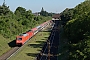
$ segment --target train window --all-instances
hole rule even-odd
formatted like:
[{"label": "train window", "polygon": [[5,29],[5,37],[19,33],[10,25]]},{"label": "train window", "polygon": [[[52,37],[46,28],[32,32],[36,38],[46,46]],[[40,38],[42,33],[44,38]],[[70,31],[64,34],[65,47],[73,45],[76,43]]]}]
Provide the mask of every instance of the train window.
[{"label": "train window", "polygon": [[22,40],[22,38],[17,38],[17,40]]}]

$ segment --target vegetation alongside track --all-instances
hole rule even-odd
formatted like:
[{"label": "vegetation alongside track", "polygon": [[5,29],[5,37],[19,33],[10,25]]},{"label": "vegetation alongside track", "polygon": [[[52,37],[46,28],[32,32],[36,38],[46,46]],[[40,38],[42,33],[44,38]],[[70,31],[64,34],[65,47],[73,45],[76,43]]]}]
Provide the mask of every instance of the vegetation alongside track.
[{"label": "vegetation alongside track", "polygon": [[36,56],[37,56],[40,51],[40,49],[41,51],[44,44],[44,41],[45,43],[50,34],[50,32],[44,30],[42,31],[37,34],[26,43],[28,44],[25,44],[21,51],[16,54],[17,55],[12,56],[9,60],[29,60],[27,59],[31,60],[34,60]]},{"label": "vegetation alongside track", "polygon": [[[8,44],[7,44],[9,41],[9,39],[6,40],[1,34],[0,37],[0,56],[4,53],[8,51],[10,48]],[[7,48],[7,49],[6,50],[6,48]]]},{"label": "vegetation alongside track", "polygon": [[[68,8],[61,13],[62,15],[61,14],[61,19],[64,23],[65,27],[64,25],[64,32],[66,33],[63,33],[67,36],[68,42],[67,40],[68,44],[68,48],[69,52],[68,56],[68,60],[90,60],[90,0],[86,0],[86,1],[76,6],[75,8],[69,9]],[[65,23],[66,21],[66,25]]]},{"label": "vegetation alongside track", "polygon": [[[14,47],[9,44],[14,41],[17,35],[18,35],[27,31],[27,30],[31,30],[30,29],[35,27],[44,22],[48,20],[51,20],[51,17],[50,16],[44,17],[46,16],[35,16],[33,15],[31,10],[26,10],[25,8],[21,7],[17,7],[15,11],[16,12],[12,12],[9,8],[10,7],[5,5],[7,4],[3,3],[0,7],[0,56],[4,53],[11,49],[12,47]],[[14,44],[15,46],[15,43]]]},{"label": "vegetation alongside track", "polygon": [[68,48],[68,42],[65,34],[64,33],[64,29],[65,28],[61,27],[61,23],[60,26],[60,32],[59,37],[60,35],[59,39],[60,37],[59,43],[58,56],[58,60],[68,60],[69,51]]}]

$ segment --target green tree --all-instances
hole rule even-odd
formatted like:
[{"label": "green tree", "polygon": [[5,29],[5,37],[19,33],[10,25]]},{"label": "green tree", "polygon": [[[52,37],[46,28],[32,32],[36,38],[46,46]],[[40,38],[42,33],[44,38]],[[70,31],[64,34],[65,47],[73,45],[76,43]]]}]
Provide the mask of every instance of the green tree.
[{"label": "green tree", "polygon": [[[73,12],[73,14],[68,14],[70,13],[70,11],[70,10],[66,10],[66,14],[64,10],[64,12],[62,12],[62,15],[65,17],[63,18],[67,20],[66,26],[65,24],[64,28],[65,34],[67,36],[70,49],[69,47],[70,54],[69,56],[69,60],[90,60],[89,56],[90,56],[89,52],[90,54],[90,1],[88,1],[90,0],[86,1],[78,5],[74,8],[71,10],[71,12]],[[71,15],[72,18],[71,19],[67,19],[71,17],[68,15]]]},{"label": "green tree", "polygon": [[8,5],[7,7],[5,3],[4,2],[2,6],[0,6],[0,15],[6,15],[10,12],[9,7]]},{"label": "green tree", "polygon": [[45,16],[52,16],[54,14],[50,13],[47,13],[49,12],[45,11],[43,7],[42,8],[40,14],[40,15]]},{"label": "green tree", "polygon": [[19,15],[18,14],[23,16],[24,14],[25,16],[26,10],[26,9],[22,7],[17,7],[15,11],[15,15]]}]

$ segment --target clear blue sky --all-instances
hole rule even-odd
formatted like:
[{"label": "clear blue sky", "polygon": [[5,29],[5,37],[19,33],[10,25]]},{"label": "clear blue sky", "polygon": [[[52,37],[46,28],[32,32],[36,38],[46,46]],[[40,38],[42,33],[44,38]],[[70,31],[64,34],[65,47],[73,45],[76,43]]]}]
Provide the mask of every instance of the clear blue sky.
[{"label": "clear blue sky", "polygon": [[[60,13],[61,12],[66,8],[72,8],[81,3],[82,2],[84,2],[84,0],[6,0],[6,5],[9,6],[11,11],[15,11],[15,9],[19,6],[26,8],[28,10],[29,9],[33,11],[31,12],[37,12],[41,11],[42,6],[44,9],[45,10],[49,12]],[[0,4],[1,6],[4,0],[0,0]]]}]

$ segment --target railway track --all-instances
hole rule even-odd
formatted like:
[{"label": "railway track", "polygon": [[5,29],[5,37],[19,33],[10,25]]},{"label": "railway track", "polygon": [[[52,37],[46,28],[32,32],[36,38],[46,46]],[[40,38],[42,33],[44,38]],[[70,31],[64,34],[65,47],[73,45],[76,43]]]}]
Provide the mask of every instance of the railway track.
[{"label": "railway track", "polygon": [[[0,55],[0,60],[7,60],[12,56],[19,52],[21,49],[25,44],[23,46],[19,47],[15,46],[17,47],[12,48],[12,49],[1,56]],[[47,27],[46,25],[45,29]],[[27,40],[26,44],[28,42]]]},{"label": "railway track", "polygon": [[58,60],[58,53],[59,39],[59,33],[57,28],[58,28],[59,21],[54,21],[55,23],[52,30],[50,35],[47,41],[43,47],[41,52],[40,53],[37,57],[37,60]]},{"label": "railway track", "polygon": [[7,60],[7,59],[18,51],[20,47],[16,47],[12,48],[12,49],[1,56],[0,55],[0,60]]}]

